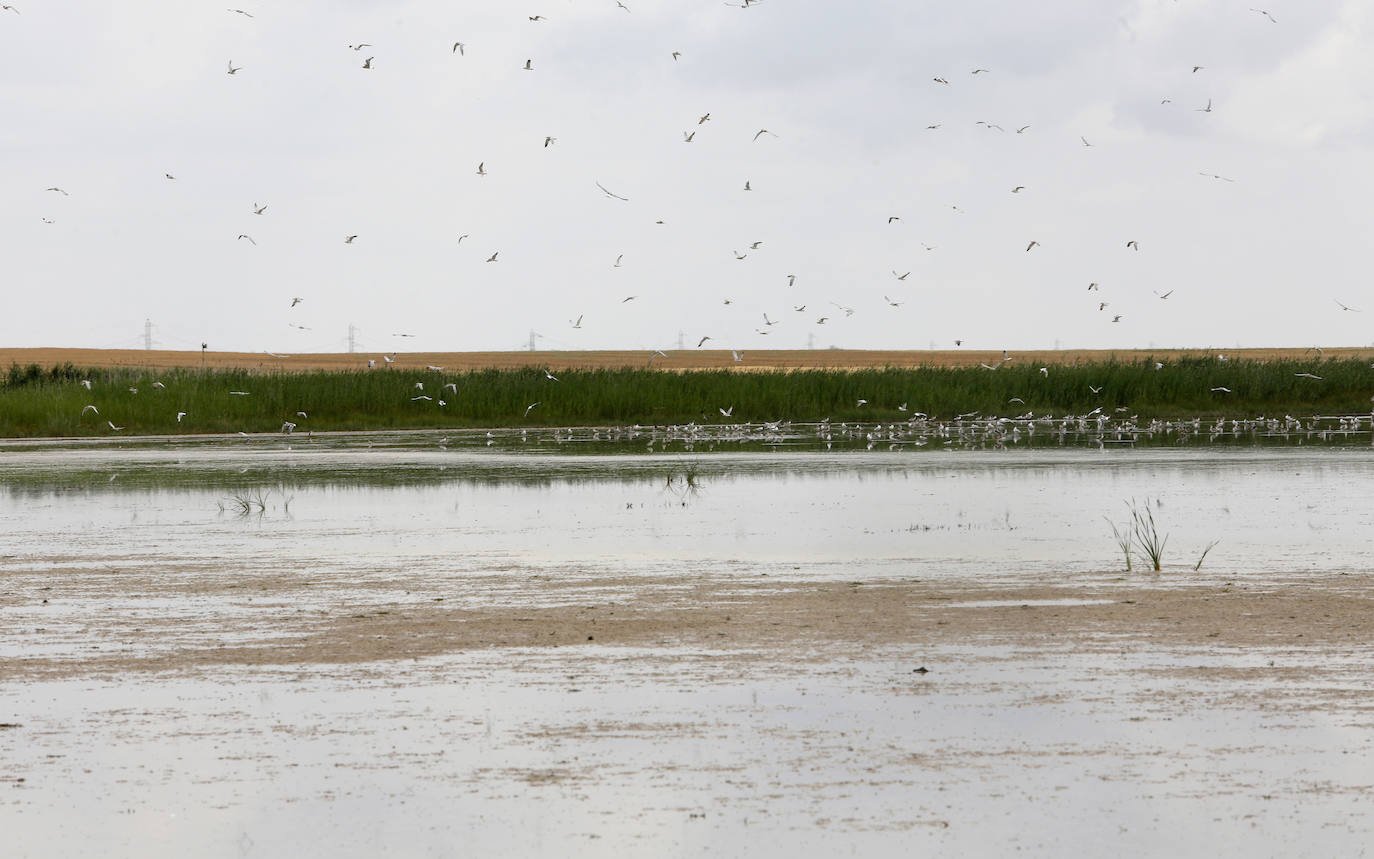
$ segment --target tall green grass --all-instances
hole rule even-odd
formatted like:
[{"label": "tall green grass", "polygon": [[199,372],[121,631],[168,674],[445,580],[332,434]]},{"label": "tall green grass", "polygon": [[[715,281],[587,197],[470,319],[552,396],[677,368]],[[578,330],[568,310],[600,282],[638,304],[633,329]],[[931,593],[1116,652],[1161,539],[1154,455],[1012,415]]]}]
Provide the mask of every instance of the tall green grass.
[{"label": "tall green grass", "polygon": [[[1112,416],[1120,409],[1143,418],[1231,417],[1369,413],[1374,392],[1374,368],[1359,360],[1245,362],[1186,359],[1155,369],[1153,361],[1048,367],[1048,376],[1037,367],[1008,364],[993,372],[978,367],[777,372],[614,370],[566,370],[554,382],[537,369],[457,373],[405,370],[275,373],[240,370],[144,370],[13,367],[0,380],[0,437],[112,435],[107,420],[123,427],[122,434],[276,432],[289,419],[303,431],[446,427],[731,423],[779,420],[898,421],[918,412],[943,419],[974,412],[987,416],[1086,414],[1097,408]],[[1322,376],[1320,381],[1295,376],[1300,371]],[[99,414],[81,414],[87,404],[97,406]],[[732,416],[724,418],[718,410],[732,407]]]}]

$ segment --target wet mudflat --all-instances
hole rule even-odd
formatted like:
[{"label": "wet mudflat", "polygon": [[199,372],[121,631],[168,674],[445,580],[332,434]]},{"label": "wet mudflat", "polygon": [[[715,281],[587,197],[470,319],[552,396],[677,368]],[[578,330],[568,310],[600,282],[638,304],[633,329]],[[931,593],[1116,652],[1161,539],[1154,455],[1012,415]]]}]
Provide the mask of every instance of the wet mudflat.
[{"label": "wet mudflat", "polygon": [[[15,855],[561,855],[1031,853],[1335,855],[1357,852],[1371,836],[1374,590],[1368,449],[786,453],[533,456],[510,450],[437,450],[430,444],[270,444],[249,450],[226,444],[85,449],[37,446],[0,455],[0,689],[0,818]],[[1128,498],[1149,505],[1169,539],[1163,572],[1124,571],[1103,516],[1122,522]]]}]

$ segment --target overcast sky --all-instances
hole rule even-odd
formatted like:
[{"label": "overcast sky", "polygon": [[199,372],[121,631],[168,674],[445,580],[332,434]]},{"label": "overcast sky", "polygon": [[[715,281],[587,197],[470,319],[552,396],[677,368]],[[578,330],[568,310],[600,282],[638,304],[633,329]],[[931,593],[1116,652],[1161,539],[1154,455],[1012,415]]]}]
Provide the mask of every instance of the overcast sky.
[{"label": "overcast sky", "polygon": [[0,15],[0,346],[141,347],[146,318],[159,348],[344,352],[352,324],[359,352],[521,349],[535,330],[540,348],[587,348],[710,347],[966,348],[1363,345],[1374,341],[1374,287],[1367,258],[1374,229],[1374,5],[1365,0],[1264,0],[1267,15],[1243,0],[959,0],[762,0],[746,8],[710,0],[580,0],[425,2],[310,0],[243,5],[251,17],[200,0],[111,2],[20,0]]}]

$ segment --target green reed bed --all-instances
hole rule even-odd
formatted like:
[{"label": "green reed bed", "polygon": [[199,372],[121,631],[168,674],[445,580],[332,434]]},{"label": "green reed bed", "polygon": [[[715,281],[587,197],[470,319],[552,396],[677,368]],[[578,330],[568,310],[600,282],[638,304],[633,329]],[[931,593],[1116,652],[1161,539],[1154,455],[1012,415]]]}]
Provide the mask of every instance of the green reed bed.
[{"label": "green reed bed", "polygon": [[[775,420],[896,421],[921,413],[943,419],[969,413],[992,416],[1087,414],[1098,408],[1108,415],[1131,414],[1146,418],[1237,417],[1369,413],[1374,392],[1374,368],[1359,360],[1245,362],[1189,359],[1156,368],[1153,361],[1040,367],[1009,362],[992,371],[980,367],[777,372],[616,370],[555,371],[556,382],[537,369],[461,373],[388,369],[342,372],[265,373],[245,370],[87,370],[71,367],[12,367],[0,380],[0,437],[111,435],[110,420],[125,434],[272,432],[291,420],[298,431],[504,426],[552,426],[758,422]],[[81,413],[93,404],[99,413]]]}]

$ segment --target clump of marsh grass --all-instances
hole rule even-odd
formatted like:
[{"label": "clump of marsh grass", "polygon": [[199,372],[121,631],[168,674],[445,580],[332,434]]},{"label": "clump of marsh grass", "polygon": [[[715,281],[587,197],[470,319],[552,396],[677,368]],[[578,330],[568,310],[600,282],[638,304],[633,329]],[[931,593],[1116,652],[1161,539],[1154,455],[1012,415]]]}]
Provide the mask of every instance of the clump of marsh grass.
[{"label": "clump of marsh grass", "polygon": [[665,491],[675,493],[685,504],[687,496],[694,497],[700,493],[702,486],[702,480],[700,474],[700,466],[695,462],[687,462],[679,472],[670,472],[665,478]]},{"label": "clump of marsh grass", "polygon": [[1133,500],[1127,503],[1131,514],[1131,522],[1129,526],[1131,542],[1151,564],[1154,571],[1160,571],[1162,558],[1169,536],[1160,534],[1148,501],[1142,507]]},{"label": "clump of marsh grass", "polygon": [[1194,572],[1199,571],[1203,561],[1210,552],[1220,541],[1219,539],[1212,541],[1206,546],[1194,567]]},{"label": "clump of marsh grass", "polygon": [[240,517],[246,517],[255,513],[260,516],[266,512],[268,499],[272,491],[256,488],[231,492],[228,498],[219,505],[222,511],[227,508]]},{"label": "clump of marsh grass", "polygon": [[1115,541],[1124,558],[1127,573],[1132,570],[1132,534],[1129,526],[1120,527],[1108,518],[1104,517],[1112,530]]}]

